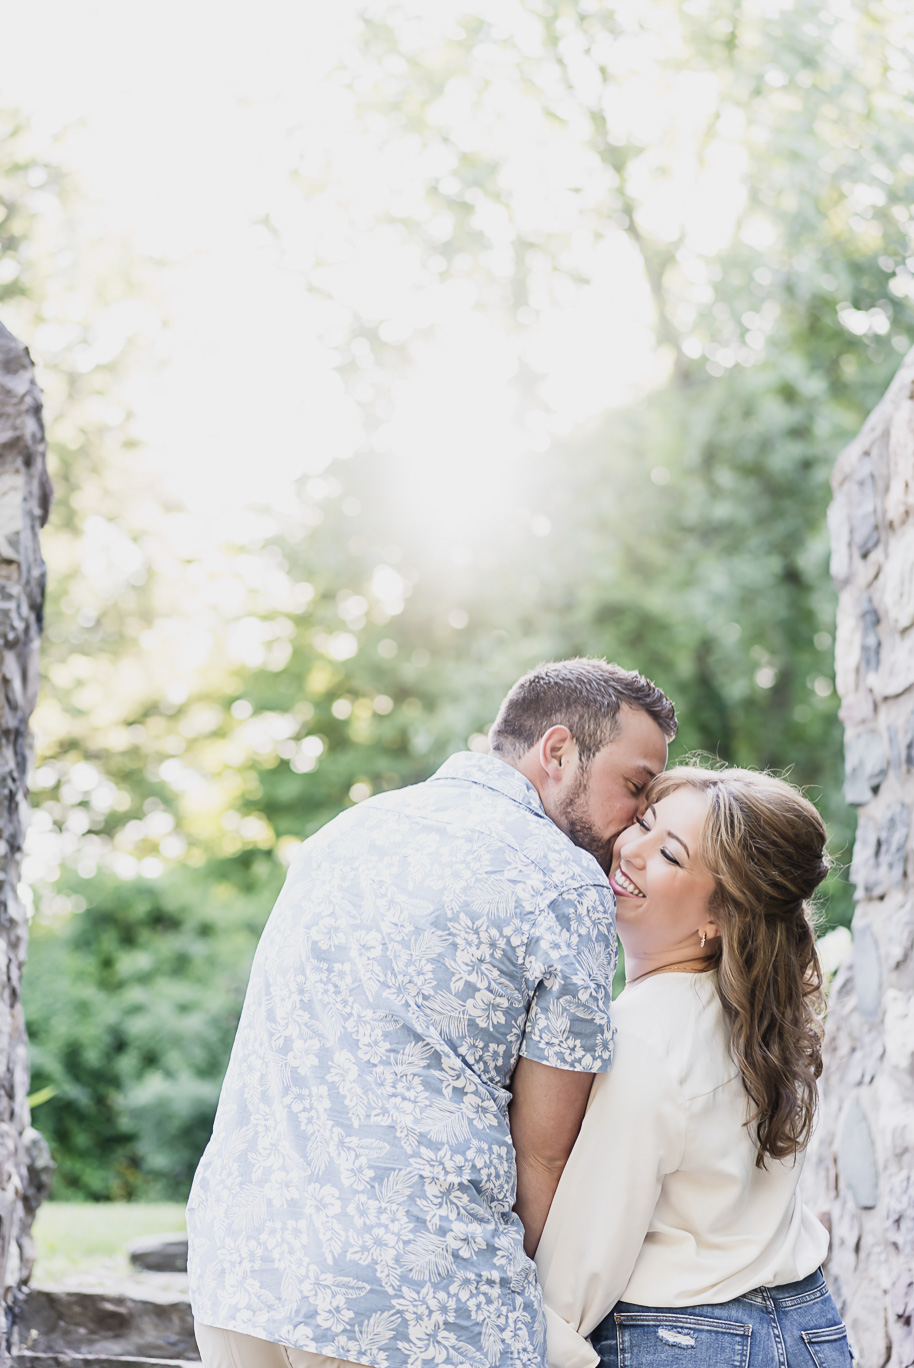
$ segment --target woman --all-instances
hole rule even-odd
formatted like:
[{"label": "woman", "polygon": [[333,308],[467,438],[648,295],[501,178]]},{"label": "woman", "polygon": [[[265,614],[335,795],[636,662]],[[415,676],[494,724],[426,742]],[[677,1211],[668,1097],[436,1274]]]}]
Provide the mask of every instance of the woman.
[{"label": "woman", "polygon": [[646,816],[617,839],[610,878],[617,900],[617,923],[626,958],[626,986],[616,1003],[617,1053],[611,1072],[596,1079],[581,1132],[558,1188],[535,1259],[546,1298],[550,1368],[724,1368],[843,1368],[852,1362],[845,1330],[819,1270],[829,1242],[825,1229],[804,1205],[796,1189],[815,1112],[817,1079],[821,1071],[821,975],[806,903],[827,872],[825,829],[815,808],[789,783],[748,771],[677,768],[653,781]]}]

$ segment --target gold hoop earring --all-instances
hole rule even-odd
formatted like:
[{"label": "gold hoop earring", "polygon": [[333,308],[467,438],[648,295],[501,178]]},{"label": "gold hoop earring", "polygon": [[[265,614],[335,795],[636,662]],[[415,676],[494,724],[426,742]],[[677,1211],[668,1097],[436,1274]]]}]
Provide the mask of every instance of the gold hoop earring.
[{"label": "gold hoop earring", "polygon": [[706,933],[703,932],[700,939],[700,947],[704,948],[706,944],[707,937]]}]

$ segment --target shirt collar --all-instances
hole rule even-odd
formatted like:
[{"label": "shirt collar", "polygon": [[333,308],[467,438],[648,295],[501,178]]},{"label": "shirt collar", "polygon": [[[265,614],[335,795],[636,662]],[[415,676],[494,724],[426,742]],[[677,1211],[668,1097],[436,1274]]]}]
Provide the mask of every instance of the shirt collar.
[{"label": "shirt collar", "polygon": [[452,755],[432,777],[432,781],[440,779],[447,780],[455,779],[477,783],[501,793],[541,816],[546,816],[540,797],[533,784],[511,765],[495,757],[467,751]]}]

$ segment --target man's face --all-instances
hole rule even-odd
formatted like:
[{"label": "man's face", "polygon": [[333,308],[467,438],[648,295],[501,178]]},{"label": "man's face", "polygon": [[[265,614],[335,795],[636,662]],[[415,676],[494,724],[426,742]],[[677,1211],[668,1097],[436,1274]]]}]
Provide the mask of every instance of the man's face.
[{"label": "man's face", "polygon": [[574,781],[549,815],[576,844],[593,855],[604,870],[609,871],[614,843],[617,836],[645,811],[645,792],[651,779],[665,768],[668,749],[666,739],[656,722],[640,709],[622,707],[616,737],[594,756],[586,770],[577,769]]}]

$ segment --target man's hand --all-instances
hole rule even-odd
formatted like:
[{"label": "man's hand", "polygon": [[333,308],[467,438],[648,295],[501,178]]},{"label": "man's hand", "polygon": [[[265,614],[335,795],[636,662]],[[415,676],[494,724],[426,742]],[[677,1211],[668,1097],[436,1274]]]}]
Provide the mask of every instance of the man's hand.
[{"label": "man's hand", "polygon": [[534,1255],[561,1175],[581,1126],[593,1078],[592,1074],[555,1068],[521,1057],[517,1063],[511,1084],[513,1096],[508,1112],[517,1165],[517,1196],[515,1207],[525,1229],[524,1247],[530,1258]]}]

